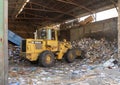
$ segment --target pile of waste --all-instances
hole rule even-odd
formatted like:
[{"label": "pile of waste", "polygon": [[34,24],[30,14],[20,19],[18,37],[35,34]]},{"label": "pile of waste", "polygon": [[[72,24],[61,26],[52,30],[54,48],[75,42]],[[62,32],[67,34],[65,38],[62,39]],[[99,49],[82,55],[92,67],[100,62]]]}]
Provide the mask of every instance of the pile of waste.
[{"label": "pile of waste", "polygon": [[93,39],[89,38],[85,38],[83,39],[70,42],[72,43],[73,48],[80,48],[85,51],[85,55],[84,53],[86,60],[87,58],[86,62],[93,63],[97,64],[102,63],[112,58],[117,59],[117,41],[116,40],[112,41],[108,41],[103,38],[100,40]]},{"label": "pile of waste", "polygon": [[53,67],[46,68],[35,65],[29,63],[25,60],[19,60],[19,63],[21,64],[16,63],[16,64],[9,65],[9,78],[8,76],[9,85],[120,85],[120,70],[119,66],[120,66],[118,61],[119,61],[117,57],[117,41],[108,41],[104,39],[98,40],[93,39],[89,38],[83,38],[85,39],[78,40],[71,42],[74,49],[75,48],[81,48],[81,50],[85,51],[85,55],[84,53],[85,58],[81,60],[82,59],[77,59],[72,63],[68,63],[64,61],[57,61]]}]

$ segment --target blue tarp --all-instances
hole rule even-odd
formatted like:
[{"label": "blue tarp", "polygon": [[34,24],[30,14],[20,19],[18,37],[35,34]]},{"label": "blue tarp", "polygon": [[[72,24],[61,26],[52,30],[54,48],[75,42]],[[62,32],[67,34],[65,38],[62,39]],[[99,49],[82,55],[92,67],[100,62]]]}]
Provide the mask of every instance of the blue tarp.
[{"label": "blue tarp", "polygon": [[13,43],[19,46],[20,46],[21,42],[23,39],[23,38],[9,30],[8,31],[8,40]]}]

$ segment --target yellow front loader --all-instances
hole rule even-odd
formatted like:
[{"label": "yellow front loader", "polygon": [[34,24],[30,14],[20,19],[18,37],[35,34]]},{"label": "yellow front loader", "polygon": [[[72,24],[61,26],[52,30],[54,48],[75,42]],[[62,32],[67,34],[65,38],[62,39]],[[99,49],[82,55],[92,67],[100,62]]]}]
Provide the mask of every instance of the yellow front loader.
[{"label": "yellow front loader", "polygon": [[66,59],[66,61],[70,63],[74,61],[77,56],[81,56],[81,50],[79,49],[72,49],[72,47],[69,41],[68,43],[65,39],[61,42],[62,41],[58,41],[58,37],[57,30],[49,28],[47,29],[41,29],[41,32],[40,30],[39,36],[35,36],[35,39],[27,39],[22,41],[21,48],[22,54],[24,54],[26,59],[29,59],[27,60],[34,62],[32,61],[37,61],[39,65],[46,67],[53,66],[55,61],[55,59],[60,60],[64,58]]}]

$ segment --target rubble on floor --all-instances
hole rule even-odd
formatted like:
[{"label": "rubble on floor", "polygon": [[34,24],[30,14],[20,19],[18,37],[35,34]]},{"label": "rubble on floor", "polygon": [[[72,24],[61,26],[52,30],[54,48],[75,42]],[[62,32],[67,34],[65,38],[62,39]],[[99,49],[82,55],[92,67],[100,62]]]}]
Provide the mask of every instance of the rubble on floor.
[{"label": "rubble on floor", "polygon": [[119,63],[117,57],[117,43],[116,41],[112,42],[109,42],[104,39],[98,40],[93,39],[89,38],[84,38],[84,39],[77,41],[73,41],[72,44],[74,48],[78,47],[85,51],[85,59],[77,59],[72,63],[68,63],[64,61],[56,61],[55,66],[47,68],[36,66],[38,65],[33,65],[26,61],[18,61],[20,62],[14,65],[9,65],[9,76],[8,81],[9,79],[9,85],[120,85],[120,72]]},{"label": "rubble on floor", "polygon": [[86,62],[91,63],[97,64],[102,63],[110,59],[111,58],[117,59],[117,41],[116,40],[112,41],[114,42],[108,41],[103,38],[101,40],[97,40],[89,38],[85,38],[83,39],[70,42],[72,43],[73,48],[82,48],[80,49],[85,51],[85,55],[84,53],[86,60]]},{"label": "rubble on floor", "polygon": [[74,63],[71,63],[69,64],[65,62],[56,62],[54,67],[52,67],[46,68],[32,65],[26,66],[23,65],[19,66],[10,66],[9,75],[9,85],[120,85],[120,69],[119,67],[109,68],[103,66],[103,64],[95,65],[83,64],[84,61],[80,61],[78,58]]},{"label": "rubble on floor", "polygon": [[20,46],[14,46],[11,44],[9,44],[8,47],[8,53],[10,64],[14,63],[18,63],[20,59],[19,53],[20,55]]}]

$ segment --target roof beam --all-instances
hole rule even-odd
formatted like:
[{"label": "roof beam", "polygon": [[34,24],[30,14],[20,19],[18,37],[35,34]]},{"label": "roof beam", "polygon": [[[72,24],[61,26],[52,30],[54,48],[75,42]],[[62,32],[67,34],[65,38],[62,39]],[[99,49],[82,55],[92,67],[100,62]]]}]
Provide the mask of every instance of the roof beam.
[{"label": "roof beam", "polygon": [[113,4],[117,11],[118,12],[117,4],[114,0],[110,0]]},{"label": "roof beam", "polygon": [[[92,14],[93,14],[92,10],[89,9],[81,5],[75,3],[71,1],[59,0],[57,0],[57,1],[68,4],[76,6],[77,7],[73,9],[66,12],[67,13],[69,13],[75,10],[75,9],[82,8],[88,11]],[[55,16],[55,20],[63,16],[65,14],[62,14],[56,17]]]},{"label": "roof beam", "polygon": [[[55,20],[63,16],[65,14],[62,14],[56,17],[55,17],[54,21]],[[67,13],[69,13],[75,10],[75,9],[79,9],[77,7],[73,9],[66,12]],[[77,17],[76,16],[76,18],[77,18]]]},{"label": "roof beam", "polygon": [[30,15],[36,17],[44,17],[42,16],[31,13],[27,12],[23,12],[23,13],[20,14],[26,15]]},{"label": "roof beam", "polygon": [[[20,3],[18,4],[13,5],[15,8],[14,12],[12,13],[12,17],[15,17],[19,15],[19,11],[20,11],[24,3],[28,4],[26,2],[26,0],[18,0],[14,3]],[[10,3],[8,6],[9,8]]]},{"label": "roof beam", "polygon": [[[39,8],[38,10],[38,8],[34,8],[24,7],[24,9],[29,10],[39,11],[50,12],[57,12],[58,14],[58,11],[50,10],[43,9]],[[17,8],[13,6],[9,6],[9,8],[11,8],[15,9]]]},{"label": "roof beam", "polygon": [[64,3],[73,5],[79,7],[77,8],[82,8],[91,13],[92,14],[93,14],[92,10],[87,8],[84,6],[73,2],[69,0],[69,1],[62,0],[58,0],[56,1],[63,2]]},{"label": "roof beam", "polygon": [[22,20],[26,19],[30,20],[29,19],[41,20],[50,20],[47,18],[42,19],[44,18],[36,18],[24,17],[18,17],[17,19],[16,17],[16,21],[18,19],[24,19]]},{"label": "roof beam", "polygon": [[[30,8],[26,7],[24,7],[24,9],[31,10],[41,11],[50,12],[54,12],[62,14],[65,14],[73,17],[76,18],[76,16],[72,14],[67,13],[57,9],[50,7],[48,7],[42,4],[42,3],[28,2],[28,5],[29,3],[31,7]],[[46,8],[46,9],[47,10],[43,9],[32,8],[32,5],[40,6]],[[11,4],[10,2],[10,5],[15,4],[16,5],[21,3],[12,2]],[[8,6],[11,8],[15,8],[17,7]]]},{"label": "roof beam", "polygon": [[[50,20],[53,20],[53,18],[50,18],[38,15],[32,13],[26,12],[22,12],[24,13],[20,13],[24,15],[29,15],[33,16],[37,18],[42,18],[46,19],[46,18]],[[19,18],[19,17],[18,16],[18,18]]]},{"label": "roof beam", "polygon": [[65,14],[73,17],[76,18],[76,16],[72,14],[67,13],[63,11],[50,7],[48,7],[44,5],[41,3],[29,2],[29,3],[39,6],[49,9],[55,11],[59,13]]}]

